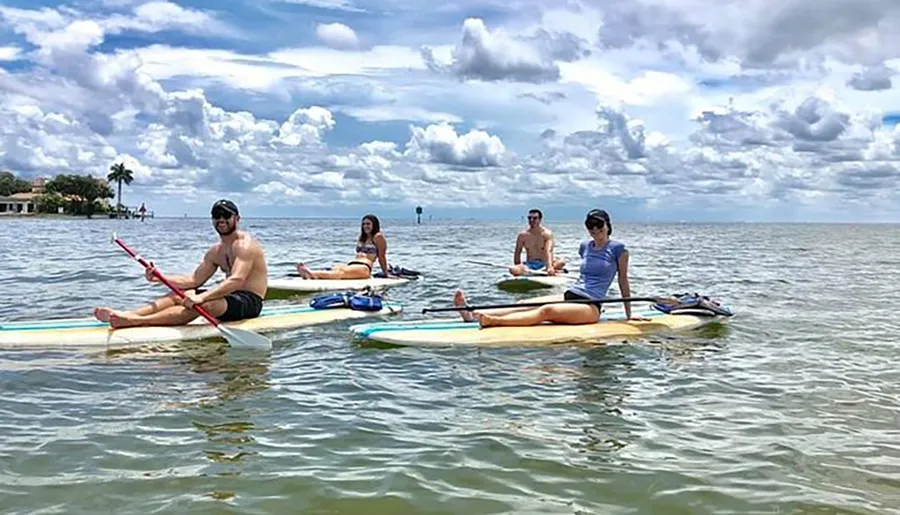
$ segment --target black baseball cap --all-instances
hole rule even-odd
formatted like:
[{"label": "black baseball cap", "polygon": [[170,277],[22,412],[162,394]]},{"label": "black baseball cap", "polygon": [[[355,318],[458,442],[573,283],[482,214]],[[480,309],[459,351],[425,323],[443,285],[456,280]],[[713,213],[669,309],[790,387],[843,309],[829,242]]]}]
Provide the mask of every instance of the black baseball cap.
[{"label": "black baseball cap", "polygon": [[221,199],[214,203],[212,207],[211,212],[216,212],[217,208],[226,210],[234,215],[239,215],[239,211],[236,205],[232,201],[225,199]]},{"label": "black baseball cap", "polygon": [[609,214],[605,210],[599,209],[591,209],[587,214],[585,220],[585,226],[590,229],[592,225],[596,224],[599,221],[603,221],[608,229],[608,234],[612,235],[612,226],[610,220]]},{"label": "black baseball cap", "polygon": [[597,219],[601,219],[608,223],[610,218],[608,214],[605,210],[599,209],[592,209],[587,213],[586,217],[586,221],[592,219],[592,218]]}]

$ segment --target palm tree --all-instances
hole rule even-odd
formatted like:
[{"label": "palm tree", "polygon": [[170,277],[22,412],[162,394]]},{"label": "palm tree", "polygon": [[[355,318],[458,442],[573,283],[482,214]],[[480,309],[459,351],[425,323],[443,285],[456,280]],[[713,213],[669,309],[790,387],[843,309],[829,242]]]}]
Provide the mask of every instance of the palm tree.
[{"label": "palm tree", "polygon": [[117,212],[117,218],[121,215],[122,201],[122,185],[123,181],[126,185],[130,185],[134,179],[132,170],[125,167],[124,163],[118,163],[110,166],[111,173],[108,174],[107,179],[111,182],[117,182],[118,186],[118,200],[116,212]]}]

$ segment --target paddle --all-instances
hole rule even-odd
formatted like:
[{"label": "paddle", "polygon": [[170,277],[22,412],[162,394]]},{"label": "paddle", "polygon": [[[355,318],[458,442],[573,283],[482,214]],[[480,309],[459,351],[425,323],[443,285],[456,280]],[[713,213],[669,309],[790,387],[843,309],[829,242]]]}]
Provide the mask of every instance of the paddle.
[{"label": "paddle", "polygon": [[670,297],[622,297],[620,298],[611,298],[599,300],[584,299],[552,301],[512,303],[508,304],[501,304],[478,306],[457,306],[441,308],[423,308],[422,313],[435,312],[460,311],[469,311],[504,308],[536,307],[553,304],[573,303],[590,304],[596,305],[609,303],[630,302],[677,302],[677,299]]},{"label": "paddle", "polygon": [[484,261],[468,259],[463,260],[469,263],[493,267],[502,268],[508,268],[509,265],[500,264]]},{"label": "paddle", "polygon": [[[261,348],[270,349],[272,345],[270,340],[254,332],[237,328],[231,328],[223,325],[214,317],[207,312],[202,306],[195,304],[191,308],[203,317],[219,330],[229,343],[235,347]],[[131,249],[120,239],[113,233],[113,240],[133,258],[148,270],[151,266],[144,258],[138,255]],[[182,299],[186,298],[185,293],[179,288],[173,284],[160,272],[154,268],[152,274],[156,277]]]},{"label": "paddle", "polygon": [[[499,268],[507,269],[512,265],[507,265],[477,260],[466,259],[464,262],[481,265]],[[545,270],[528,270],[524,276],[543,276],[552,277]],[[577,275],[562,271],[557,271],[556,277],[577,278]]]}]

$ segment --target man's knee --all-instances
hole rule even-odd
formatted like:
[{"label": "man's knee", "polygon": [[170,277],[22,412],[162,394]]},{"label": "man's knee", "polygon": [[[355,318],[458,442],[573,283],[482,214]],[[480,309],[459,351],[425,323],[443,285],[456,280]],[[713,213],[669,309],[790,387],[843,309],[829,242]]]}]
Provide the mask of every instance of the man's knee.
[{"label": "man's knee", "polygon": [[211,315],[217,318],[222,316],[227,310],[227,301],[223,298],[207,301],[201,304],[201,307],[205,310]]},{"label": "man's knee", "polygon": [[173,292],[167,294],[159,296],[154,300],[158,303],[163,302],[169,302],[175,305],[180,305],[182,301],[178,295]]}]

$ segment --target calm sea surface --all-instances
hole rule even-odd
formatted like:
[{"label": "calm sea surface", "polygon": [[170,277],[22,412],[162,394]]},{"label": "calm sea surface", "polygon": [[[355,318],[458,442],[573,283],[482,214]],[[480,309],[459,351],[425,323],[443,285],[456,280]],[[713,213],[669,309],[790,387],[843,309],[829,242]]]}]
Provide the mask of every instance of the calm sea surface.
[{"label": "calm sea surface", "polygon": [[[630,247],[633,294],[644,295],[694,291],[724,298],[738,314],[727,326],[685,335],[600,346],[482,349],[384,347],[360,344],[348,338],[349,321],[276,334],[272,353],[238,354],[218,342],[107,349],[0,349],[0,513],[466,513],[666,513],[900,513],[900,324],[894,313],[900,299],[900,227],[833,225],[639,225],[614,222],[614,237]],[[109,240],[113,231],[167,273],[189,273],[215,236],[207,219],[159,219],[145,221],[0,219],[0,320],[87,316],[97,303],[131,307],[165,291],[144,282],[141,267]],[[508,262],[520,222],[431,221],[421,224],[384,220],[391,262],[428,274],[422,281],[388,291],[388,297],[404,304],[402,319],[420,318],[421,308],[449,305],[455,287],[464,287],[474,302],[508,302],[526,297],[502,292],[493,285],[503,271],[462,262],[467,259]],[[298,259],[321,266],[350,259],[358,220],[246,220],[242,224],[264,242],[273,276],[284,275]],[[576,261],[581,224],[547,222],[556,233],[558,253]]]}]

